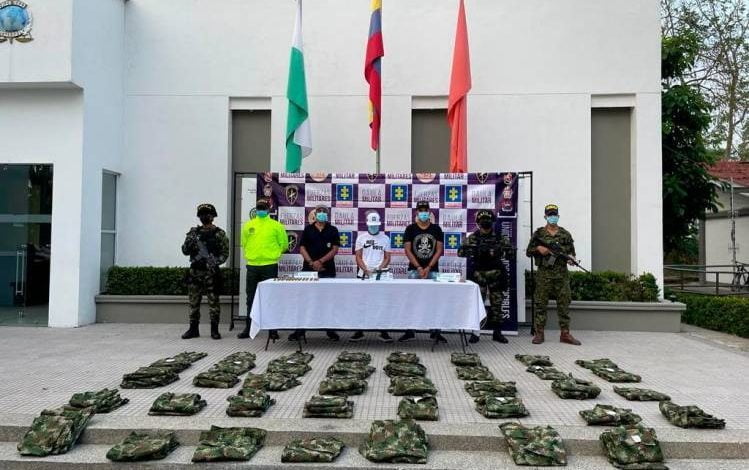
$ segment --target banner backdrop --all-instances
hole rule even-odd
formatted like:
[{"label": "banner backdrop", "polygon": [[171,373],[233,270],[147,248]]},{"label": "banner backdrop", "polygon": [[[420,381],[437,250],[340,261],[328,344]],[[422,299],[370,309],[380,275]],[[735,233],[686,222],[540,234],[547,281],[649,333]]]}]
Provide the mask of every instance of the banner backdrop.
[{"label": "banner backdrop", "polygon": [[[440,272],[459,272],[465,276],[468,268],[465,258],[457,257],[457,251],[466,236],[477,229],[475,218],[477,212],[482,209],[493,210],[497,216],[497,229],[510,238],[513,246],[517,247],[518,185],[517,173],[440,173],[388,173],[384,174],[330,173],[297,174],[283,173],[262,173],[257,175],[257,195],[270,199],[272,217],[280,221],[286,228],[289,239],[289,251],[279,262],[279,275],[289,274],[302,270],[302,257],[299,253],[299,244],[305,225],[313,222],[315,209],[320,206],[330,210],[330,222],[339,229],[341,246],[335,260],[337,277],[356,277],[354,249],[359,232],[367,233],[366,217],[369,212],[378,212],[383,223],[382,231],[389,236],[392,256],[390,268],[396,278],[406,278],[408,261],[404,253],[404,230],[416,217],[415,203],[423,200],[430,201],[433,223],[439,224],[444,233],[444,254],[439,263]],[[516,260],[505,261],[511,285],[504,296],[502,308],[504,317],[503,330],[510,332],[517,331],[517,279]],[[254,208],[249,214],[254,218]]]}]

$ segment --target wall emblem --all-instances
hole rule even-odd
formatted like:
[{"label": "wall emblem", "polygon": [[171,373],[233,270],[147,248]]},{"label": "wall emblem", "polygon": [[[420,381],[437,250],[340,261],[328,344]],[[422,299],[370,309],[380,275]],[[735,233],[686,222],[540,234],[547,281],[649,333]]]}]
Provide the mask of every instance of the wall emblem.
[{"label": "wall emblem", "polygon": [[8,41],[13,42],[14,40],[23,43],[32,41],[31,31],[33,24],[33,18],[26,3],[20,0],[0,0],[0,43]]},{"label": "wall emblem", "polygon": [[299,192],[299,188],[295,185],[290,185],[286,187],[285,193],[288,204],[294,206],[298,198]]}]

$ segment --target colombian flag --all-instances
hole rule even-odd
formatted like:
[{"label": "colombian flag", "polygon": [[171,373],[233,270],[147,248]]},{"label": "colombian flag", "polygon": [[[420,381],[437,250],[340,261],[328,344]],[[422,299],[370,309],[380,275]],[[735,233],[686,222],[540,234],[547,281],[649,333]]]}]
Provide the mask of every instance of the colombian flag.
[{"label": "colombian flag", "polygon": [[382,19],[381,15],[382,7],[382,0],[372,0],[372,11],[367,48],[364,74],[369,87],[371,142],[371,146],[373,150],[378,150],[380,142],[381,106],[381,98],[382,94],[381,81],[381,59],[384,55],[384,47],[382,33]]}]

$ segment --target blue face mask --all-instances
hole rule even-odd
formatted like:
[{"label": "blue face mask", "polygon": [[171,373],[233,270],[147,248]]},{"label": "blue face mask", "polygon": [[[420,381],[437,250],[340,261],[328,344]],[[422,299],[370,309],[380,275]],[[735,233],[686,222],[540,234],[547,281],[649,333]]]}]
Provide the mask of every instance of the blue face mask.
[{"label": "blue face mask", "polygon": [[553,225],[557,225],[559,220],[559,216],[557,215],[552,215],[547,217],[547,221],[548,223]]},{"label": "blue face mask", "polygon": [[376,235],[380,230],[378,226],[368,226],[368,232],[373,235]]},{"label": "blue face mask", "polygon": [[316,221],[321,222],[326,222],[328,221],[328,217],[327,213],[323,212],[319,212],[315,214]]},{"label": "blue face mask", "polygon": [[418,216],[419,221],[424,222],[426,222],[430,220],[430,213],[428,212],[420,212],[419,211]]},{"label": "blue face mask", "polygon": [[257,217],[262,218],[263,218],[267,217],[269,213],[268,210],[257,210],[256,213]]}]

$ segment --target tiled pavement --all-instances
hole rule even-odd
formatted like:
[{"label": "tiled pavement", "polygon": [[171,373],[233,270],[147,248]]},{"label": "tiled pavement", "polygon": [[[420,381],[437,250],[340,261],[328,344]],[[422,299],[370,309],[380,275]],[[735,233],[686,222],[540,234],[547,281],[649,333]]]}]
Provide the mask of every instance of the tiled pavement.
[{"label": "tiled pavement", "polygon": [[[485,337],[473,348],[498,379],[516,381],[519,392],[530,412],[530,417],[520,420],[526,424],[584,425],[577,411],[591,407],[596,403],[609,403],[630,408],[641,415],[648,424],[657,428],[671,426],[660,414],[655,403],[629,402],[613,392],[612,385],[574,364],[574,360],[609,357],[625,369],[643,376],[640,386],[668,393],[677,404],[697,404],[706,411],[726,419],[728,428],[749,430],[749,373],[749,354],[729,351],[682,334],[597,332],[576,332],[584,346],[576,347],[560,344],[550,330],[547,342],[541,346],[531,345],[527,334],[511,338],[508,345],[495,344]],[[122,374],[158,359],[185,350],[205,351],[208,356],[180,374],[180,381],[162,388],[147,390],[123,390],[122,395],[131,399],[131,403],[108,415],[108,420],[120,416],[145,416],[154,398],[165,391],[200,393],[209,405],[198,416],[205,419],[225,417],[226,398],[238,390],[196,388],[191,383],[192,377],[226,355],[239,350],[255,351],[259,359],[253,372],[262,372],[270,359],[294,351],[295,345],[284,341],[272,344],[268,352],[263,351],[264,339],[239,340],[225,330],[223,340],[215,341],[206,336],[188,341],[178,339],[183,327],[174,325],[132,325],[102,324],[73,330],[0,328],[0,365],[3,379],[0,383],[0,414],[36,416],[41,409],[62,404],[75,392],[118,386]],[[427,339],[403,344],[382,344],[371,333],[366,341],[354,344],[344,341],[335,344],[313,334],[304,350],[314,353],[313,370],[302,378],[303,385],[288,391],[273,394],[278,403],[265,414],[267,418],[301,418],[303,404],[316,390],[328,367],[342,350],[366,351],[372,354],[377,371],[368,379],[369,387],[364,395],[352,397],[355,402],[355,420],[395,418],[399,398],[386,393],[389,380],[382,370],[387,354],[396,349],[418,353],[439,391],[440,423],[491,423],[477,412],[449,360],[449,353],[460,348],[457,336],[449,335],[449,345],[440,345],[432,353]],[[548,354],[558,368],[594,382],[601,387],[602,393],[596,400],[561,400],[550,391],[550,383],[524,371],[524,366],[513,358],[516,353]]]}]

